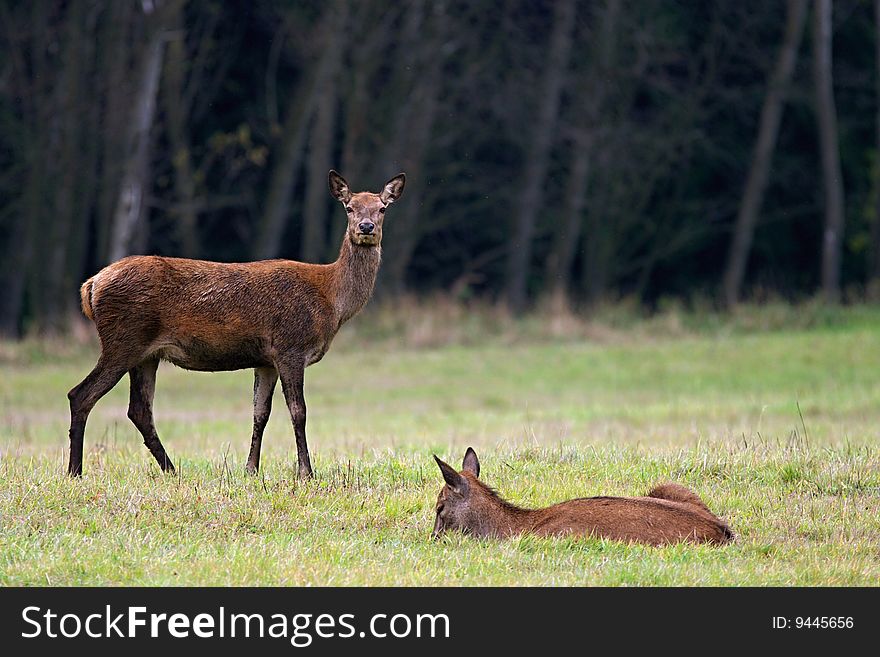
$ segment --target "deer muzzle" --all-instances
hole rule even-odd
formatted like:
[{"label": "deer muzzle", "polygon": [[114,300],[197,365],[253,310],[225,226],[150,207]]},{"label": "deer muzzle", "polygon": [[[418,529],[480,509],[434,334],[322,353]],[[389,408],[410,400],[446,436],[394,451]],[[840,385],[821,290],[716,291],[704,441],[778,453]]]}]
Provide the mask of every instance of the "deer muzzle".
[{"label": "deer muzzle", "polygon": [[444,532],[444,528],[441,519],[439,515],[436,515],[435,521],[431,536],[433,540],[434,539],[438,539]]}]

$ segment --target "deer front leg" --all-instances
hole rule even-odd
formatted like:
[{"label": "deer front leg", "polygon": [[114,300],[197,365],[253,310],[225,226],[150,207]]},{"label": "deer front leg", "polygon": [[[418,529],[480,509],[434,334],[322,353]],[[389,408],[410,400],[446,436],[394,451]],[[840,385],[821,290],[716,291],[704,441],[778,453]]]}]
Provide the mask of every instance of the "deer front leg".
[{"label": "deer front leg", "polygon": [[246,467],[248,473],[256,474],[259,469],[262,437],[271,412],[273,392],[279,376],[274,367],[255,368],[254,397],[254,419],[253,432],[250,452]]},{"label": "deer front leg", "polygon": [[298,459],[298,475],[300,479],[308,479],[313,475],[306,438],[306,406],[303,387],[305,363],[303,358],[297,356],[275,364],[280,376],[283,390],[293,423],[296,440]]}]

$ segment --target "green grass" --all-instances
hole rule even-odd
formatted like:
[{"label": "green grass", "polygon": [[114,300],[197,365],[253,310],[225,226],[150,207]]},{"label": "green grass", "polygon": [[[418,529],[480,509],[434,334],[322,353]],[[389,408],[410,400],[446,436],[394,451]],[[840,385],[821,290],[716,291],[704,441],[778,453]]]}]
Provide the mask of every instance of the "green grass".
[{"label": "green grass", "polygon": [[[285,585],[877,585],[880,570],[880,313],[862,310],[831,320],[761,331],[733,329],[721,324],[673,331],[652,330],[643,323],[588,339],[576,331],[561,338],[505,333],[436,347],[395,349],[374,323],[344,334],[323,361],[308,370],[309,437],[317,478],[305,485],[296,481],[292,429],[279,391],[264,442],[263,475],[254,479],[243,474],[251,427],[251,373],[197,374],[161,366],[155,407],[160,436],[180,471],[174,478],[161,475],[126,416],[127,380],[101,401],[91,416],[86,436],[85,477],[74,482],[66,477],[67,391],[90,370],[96,348],[32,343],[0,345],[0,584]],[[692,487],[736,530],[737,542],[724,548],[681,545],[658,549],[592,539],[475,540],[457,535],[430,541],[433,504],[442,483],[431,452],[458,463],[469,444],[480,453],[485,481],[520,505],[543,505],[575,496],[641,494],[657,481],[674,480]]]}]

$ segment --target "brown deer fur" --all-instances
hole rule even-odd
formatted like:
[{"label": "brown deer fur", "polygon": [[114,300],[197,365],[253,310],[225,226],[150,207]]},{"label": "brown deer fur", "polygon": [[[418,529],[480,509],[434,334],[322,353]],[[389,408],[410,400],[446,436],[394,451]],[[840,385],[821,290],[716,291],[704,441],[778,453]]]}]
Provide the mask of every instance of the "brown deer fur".
[{"label": "brown deer fur", "polygon": [[132,256],[111,264],[86,281],[81,289],[82,312],[95,323],[101,342],[101,354],[93,371],[69,393],[71,410],[69,474],[81,475],[84,431],[87,418],[95,403],[129,373],[131,384],[129,416],[163,471],[175,471],[161,443],[153,422],[152,405],[158,361],[166,360],[188,370],[215,371],[254,368],[254,424],[247,470],[258,471],[262,435],[271,410],[272,394],[279,376],[292,420],[297,444],[299,476],[308,477],[312,472],[305,434],[306,408],[303,392],[303,370],[323,357],[340,327],[366,304],[372,293],[381,257],[382,224],[386,207],[400,197],[406,181],[403,173],[389,180],[381,193],[352,193],[344,179],[333,170],[329,175],[330,192],[346,207],[348,224],[337,261],[331,264],[309,264],[282,259],[247,263],[221,263],[151,256]]},{"label": "brown deer fur", "polygon": [[540,509],[525,509],[510,504],[478,479],[480,468],[476,453],[468,447],[460,473],[435,456],[446,483],[438,497],[433,535],[437,537],[447,530],[455,529],[478,537],[506,537],[526,533],[544,536],[559,535],[586,535],[623,541],[661,545],[686,541],[700,543],[726,544],[733,540],[733,534],[726,524],[711,512],[697,495],[681,485],[668,483],[655,487],[645,497],[597,497],[573,499]]}]

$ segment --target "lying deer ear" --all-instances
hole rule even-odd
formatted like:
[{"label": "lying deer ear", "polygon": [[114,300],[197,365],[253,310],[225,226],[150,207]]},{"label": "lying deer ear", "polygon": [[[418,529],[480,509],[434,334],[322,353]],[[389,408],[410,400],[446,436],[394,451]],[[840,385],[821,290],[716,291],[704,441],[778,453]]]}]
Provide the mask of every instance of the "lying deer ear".
[{"label": "lying deer ear", "polygon": [[331,169],[329,172],[328,181],[331,195],[342,203],[348,203],[350,200],[352,195],[348,184],[344,178],[337,172]]},{"label": "lying deer ear", "polygon": [[466,488],[467,484],[466,480],[451,466],[434,455],[434,458],[438,465],[443,475],[445,482],[456,492],[461,492]]},{"label": "lying deer ear", "polygon": [[399,199],[402,194],[406,181],[406,177],[404,173],[401,173],[390,179],[385,185],[382,192],[380,194],[380,198],[384,203],[389,204]]},{"label": "lying deer ear", "polygon": [[469,447],[468,448],[464,457],[462,466],[462,470],[471,472],[474,476],[479,477],[480,471],[480,464],[477,456],[473,448]]}]

